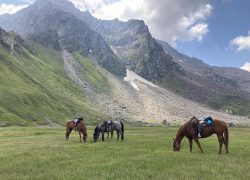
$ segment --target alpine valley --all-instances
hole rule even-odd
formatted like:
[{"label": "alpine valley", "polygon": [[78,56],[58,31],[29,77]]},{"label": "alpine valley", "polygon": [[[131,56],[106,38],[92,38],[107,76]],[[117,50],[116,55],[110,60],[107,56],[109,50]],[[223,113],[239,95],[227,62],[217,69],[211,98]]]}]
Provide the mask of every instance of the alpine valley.
[{"label": "alpine valley", "polygon": [[38,0],[31,5],[14,14],[5,14],[0,16],[0,126],[59,126],[64,124],[66,120],[76,116],[83,116],[88,124],[93,124],[106,119],[118,119],[128,123],[141,124],[160,124],[164,120],[173,125],[179,124],[195,116],[202,119],[207,116],[211,116],[233,124],[246,125],[250,123],[250,73],[240,69],[209,66],[196,58],[187,56],[177,51],[166,42],[153,38],[146,24],[141,20],[131,20],[124,22],[117,19],[111,20],[101,20],[94,17],[87,11],[80,11],[70,2],[66,0]]}]

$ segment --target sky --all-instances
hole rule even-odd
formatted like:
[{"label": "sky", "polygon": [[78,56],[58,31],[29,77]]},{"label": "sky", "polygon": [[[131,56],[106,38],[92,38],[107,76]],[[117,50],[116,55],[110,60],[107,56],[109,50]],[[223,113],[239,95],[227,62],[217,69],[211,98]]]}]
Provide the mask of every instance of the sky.
[{"label": "sky", "polygon": [[[198,58],[202,60],[206,63],[213,66],[237,67],[250,71],[250,9],[250,0],[156,0],[69,0],[74,3],[76,7],[83,11],[88,10],[96,17],[100,19],[112,19],[117,18],[124,21],[131,19],[140,19],[144,20],[150,31],[153,37],[167,42],[181,52],[189,56]],[[35,0],[0,0],[0,15],[6,13],[14,13],[31,4]]]}]

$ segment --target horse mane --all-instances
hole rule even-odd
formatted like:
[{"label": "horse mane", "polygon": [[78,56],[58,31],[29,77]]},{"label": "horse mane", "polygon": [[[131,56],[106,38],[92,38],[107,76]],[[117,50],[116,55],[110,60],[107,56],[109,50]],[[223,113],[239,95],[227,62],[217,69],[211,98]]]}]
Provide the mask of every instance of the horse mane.
[{"label": "horse mane", "polygon": [[185,123],[182,125],[181,126],[178,131],[176,135],[176,137],[179,137],[179,134],[182,133],[187,126],[187,125],[191,123],[191,119],[189,120]]}]

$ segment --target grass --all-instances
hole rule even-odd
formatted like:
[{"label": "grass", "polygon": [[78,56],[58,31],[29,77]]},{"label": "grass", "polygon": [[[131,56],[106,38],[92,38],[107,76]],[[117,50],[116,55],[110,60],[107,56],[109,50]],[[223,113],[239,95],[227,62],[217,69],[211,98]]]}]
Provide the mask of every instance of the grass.
[{"label": "grass", "polygon": [[125,141],[107,140],[104,142],[93,143],[92,136],[93,129],[89,126],[88,130],[89,138],[87,143],[79,143],[78,134],[73,132],[67,143],[64,138],[64,128],[20,128],[16,127],[6,128],[0,128],[0,160],[1,164],[0,169],[0,179],[250,179],[250,174],[249,170],[250,162],[250,155],[249,151],[250,147],[250,133],[249,129],[241,128],[230,128],[230,139],[229,154],[218,155],[218,142],[215,136],[200,141],[206,153],[201,154],[195,144],[193,153],[189,153],[187,139],[184,143],[184,146],[180,152],[172,152],[172,139],[177,132],[177,128],[143,127],[125,127]]}]

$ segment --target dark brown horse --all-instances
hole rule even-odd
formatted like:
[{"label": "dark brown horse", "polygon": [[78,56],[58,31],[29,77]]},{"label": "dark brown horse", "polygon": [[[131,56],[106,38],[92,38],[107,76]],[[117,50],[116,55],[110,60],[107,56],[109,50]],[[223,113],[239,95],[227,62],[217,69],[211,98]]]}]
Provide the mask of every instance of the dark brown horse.
[{"label": "dark brown horse", "polygon": [[69,136],[70,134],[73,129],[77,130],[79,133],[80,141],[81,143],[81,133],[83,137],[83,141],[86,142],[87,136],[87,129],[83,118],[79,118],[77,122],[77,125],[74,121],[70,120],[66,123],[66,132],[65,136],[67,141],[69,138]]},{"label": "dark brown horse", "polygon": [[[175,151],[179,151],[181,147],[181,142],[184,137],[187,137],[189,141],[190,151],[191,153],[192,151],[192,146],[193,140],[195,141],[199,148],[202,153],[203,153],[197,134],[196,126],[199,121],[196,117],[192,117],[191,119],[182,126],[180,127],[179,131],[178,131],[173,143],[173,150]],[[210,127],[204,127],[203,130],[202,134],[202,138],[206,138],[212,135],[212,134],[216,134],[218,139],[219,145],[219,154],[221,154],[222,145],[224,144],[226,153],[230,152],[228,150],[229,135],[228,128],[225,122],[223,121],[218,120],[214,119],[214,124]]]}]

